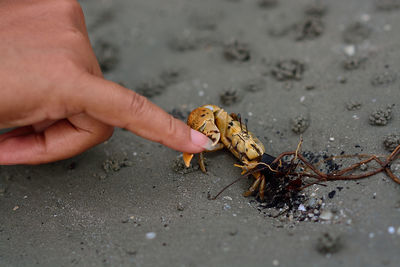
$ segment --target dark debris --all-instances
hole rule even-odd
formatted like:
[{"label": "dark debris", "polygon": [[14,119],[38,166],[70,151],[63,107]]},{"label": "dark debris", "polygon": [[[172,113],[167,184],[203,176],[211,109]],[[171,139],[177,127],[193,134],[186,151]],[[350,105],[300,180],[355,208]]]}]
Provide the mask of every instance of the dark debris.
[{"label": "dark debris", "polygon": [[186,110],[182,110],[177,108],[172,109],[169,113],[170,114],[175,118],[183,121],[187,121],[186,120],[188,117],[190,113],[190,112]]},{"label": "dark debris", "polygon": [[133,166],[133,162],[126,158],[121,160],[112,159],[108,159],[104,161],[102,165],[103,169],[106,173],[112,172],[116,172],[125,167],[129,167]]},{"label": "dark debris", "polygon": [[375,8],[380,11],[390,11],[400,9],[400,0],[375,0]]},{"label": "dark debris", "polygon": [[258,6],[262,8],[269,8],[276,7],[278,5],[279,1],[277,0],[258,0]]},{"label": "dark debris", "polygon": [[150,98],[161,94],[166,90],[167,86],[165,82],[159,79],[151,79],[153,80],[148,80],[141,83],[135,88],[135,91],[140,94],[146,97]]},{"label": "dark debris", "polygon": [[392,119],[392,109],[394,105],[389,105],[385,108],[379,108],[373,111],[369,117],[369,122],[371,125],[384,126]]},{"label": "dark debris", "polygon": [[358,69],[366,62],[367,58],[365,57],[350,56],[345,58],[342,63],[342,67],[346,70],[354,70]]},{"label": "dark debris", "polygon": [[313,16],[322,17],[326,15],[328,11],[328,6],[320,1],[315,1],[314,3],[307,5],[304,11],[305,14],[308,15]]},{"label": "dark debris", "polygon": [[225,59],[229,61],[234,61],[245,62],[250,60],[251,58],[250,54],[250,50],[247,44],[239,42],[240,41],[234,40],[233,41],[225,45],[223,52]]},{"label": "dark debris", "polygon": [[311,40],[316,38],[322,35],[324,31],[324,24],[320,16],[306,16],[304,19],[295,25],[296,39],[296,40],[300,41],[301,40]]},{"label": "dark debris", "polygon": [[245,81],[242,86],[243,90],[250,92],[257,92],[262,90],[266,88],[266,82],[264,78],[260,77],[261,78],[256,78]]},{"label": "dark debris", "polygon": [[220,101],[222,105],[229,106],[238,102],[239,102],[240,98],[238,95],[238,94],[237,90],[231,89],[227,89],[229,90],[225,90],[221,95],[220,93]]},{"label": "dark debris", "polygon": [[362,104],[362,103],[356,100],[348,100],[350,101],[346,102],[346,108],[347,110],[352,111],[359,110],[361,108]]},{"label": "dark debris", "polygon": [[323,233],[318,239],[317,241],[316,248],[319,253],[323,254],[332,253],[336,253],[341,250],[343,246],[342,241],[340,237],[330,233]]},{"label": "dark debris", "polygon": [[186,174],[194,172],[200,169],[198,164],[194,164],[192,163],[188,168],[186,167],[182,158],[178,156],[178,157],[173,161],[172,166],[173,171],[179,174]]},{"label": "dark debris", "polygon": [[300,116],[297,116],[291,120],[291,128],[294,133],[299,134],[304,133],[307,128],[309,127],[310,123],[309,119],[302,115],[298,115]]},{"label": "dark debris", "polygon": [[400,145],[400,134],[393,133],[386,136],[385,137],[383,142],[385,149],[391,152],[394,151],[395,148]]},{"label": "dark debris", "polygon": [[371,80],[371,84],[374,86],[387,86],[394,83],[397,79],[397,75],[395,72],[389,71],[385,71],[381,73],[379,73],[374,75]]},{"label": "dark debris", "polygon": [[359,22],[355,22],[347,26],[343,33],[343,39],[345,43],[354,44],[358,44],[369,38],[370,34],[372,33],[372,29],[370,27],[363,23]]},{"label": "dark debris", "polygon": [[303,77],[303,73],[305,70],[305,64],[302,62],[298,60],[292,59],[288,59],[286,60],[282,60],[278,61],[272,69],[271,72],[272,76],[276,78],[278,81],[297,80],[301,80]]}]

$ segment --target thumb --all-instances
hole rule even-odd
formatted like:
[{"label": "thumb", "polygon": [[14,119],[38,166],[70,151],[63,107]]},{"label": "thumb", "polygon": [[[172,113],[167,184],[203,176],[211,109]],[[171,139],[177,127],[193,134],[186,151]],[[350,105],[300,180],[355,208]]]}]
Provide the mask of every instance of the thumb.
[{"label": "thumb", "polygon": [[73,96],[79,100],[80,107],[90,116],[104,123],[126,129],[137,135],[149,140],[157,142],[176,150],[189,153],[197,153],[212,147],[212,141],[207,137],[199,132],[192,129],[181,121],[174,118],[159,107],[151,102],[146,98],[138,94],[115,83],[99,77],[88,75],[83,83],[78,87],[84,86],[78,95]]}]

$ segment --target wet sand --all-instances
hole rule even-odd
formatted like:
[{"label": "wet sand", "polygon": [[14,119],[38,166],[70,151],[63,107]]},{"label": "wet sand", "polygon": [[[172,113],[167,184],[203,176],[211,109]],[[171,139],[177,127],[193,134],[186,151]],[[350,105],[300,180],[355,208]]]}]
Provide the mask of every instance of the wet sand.
[{"label": "wet sand", "polygon": [[[361,181],[339,181],[313,186],[304,191],[304,204],[295,212],[305,216],[280,216],[273,218],[280,210],[262,208],[255,198],[241,196],[253,181],[244,179],[229,188],[216,200],[208,199],[240,175],[240,169],[232,167],[237,160],[225,150],[207,155],[208,173],[203,175],[196,167],[188,170],[181,169],[179,153],[137,137],[121,129],[116,129],[114,136],[108,141],[72,159],[40,166],[0,166],[0,266],[7,266],[339,266],[397,266],[400,259],[400,187],[382,173]],[[361,153],[388,154],[383,142],[388,134],[399,134],[400,68],[400,1],[346,0],[321,2],[317,6],[314,1],[190,0],[105,1],[81,0],[92,42],[107,78],[143,94],[175,116],[183,120],[192,109],[205,104],[215,104],[249,119],[249,129],[263,140],[269,154],[276,155],[296,148],[301,133],[304,139],[303,151],[332,155]]]}]

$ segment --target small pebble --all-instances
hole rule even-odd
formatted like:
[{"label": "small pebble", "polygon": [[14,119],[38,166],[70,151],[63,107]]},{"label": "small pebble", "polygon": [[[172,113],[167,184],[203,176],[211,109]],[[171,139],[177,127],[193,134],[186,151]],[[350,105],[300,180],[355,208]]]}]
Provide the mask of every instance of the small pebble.
[{"label": "small pebble", "polygon": [[305,206],[302,204],[300,204],[298,208],[299,211],[304,211],[305,213],[306,209]]},{"label": "small pebble", "polygon": [[360,17],[360,18],[363,22],[367,22],[370,21],[371,18],[369,14],[362,14]]},{"label": "small pebble", "polygon": [[[311,198],[306,202],[306,206],[309,207],[314,207],[317,201],[317,199],[315,198]],[[315,196],[315,193],[314,194]]]},{"label": "small pebble", "polygon": [[388,233],[390,234],[394,234],[395,232],[395,228],[393,226],[389,226],[388,229]]},{"label": "small pebble", "polygon": [[149,239],[150,240],[155,238],[156,237],[156,233],[154,232],[149,232],[147,233],[146,234],[146,239]]},{"label": "small pebble", "polygon": [[338,76],[337,79],[337,81],[343,84],[345,84],[347,82],[347,78],[342,76]]},{"label": "small pebble", "polygon": [[184,206],[181,202],[178,202],[177,206],[177,210],[180,211],[184,211],[185,207]]},{"label": "small pebble", "polygon": [[330,137],[329,140],[330,141],[332,142],[336,139],[334,137]]},{"label": "small pebble", "polygon": [[344,50],[345,54],[349,56],[353,56],[355,53],[355,46],[353,45],[349,45],[345,46],[343,50]]},{"label": "small pebble", "polygon": [[225,203],[223,207],[224,210],[228,210],[232,208],[231,207],[229,204]]},{"label": "small pebble", "polygon": [[228,196],[224,196],[223,199],[232,201],[233,200],[232,197]]},{"label": "small pebble", "polygon": [[19,209],[19,206],[15,206],[13,209],[13,211],[15,211]]},{"label": "small pebble", "polygon": [[375,237],[375,235],[372,231],[370,234],[369,232],[369,238],[371,238],[371,239]]},{"label": "small pebble", "polygon": [[320,214],[319,218],[323,220],[330,220],[334,217],[333,216],[332,212],[328,211],[324,211]]},{"label": "small pebble", "polygon": [[360,170],[362,171],[366,171],[368,169],[368,165],[364,163],[360,165]]},{"label": "small pebble", "polygon": [[231,231],[230,230],[229,235],[234,236],[238,234],[238,230],[236,229]]}]

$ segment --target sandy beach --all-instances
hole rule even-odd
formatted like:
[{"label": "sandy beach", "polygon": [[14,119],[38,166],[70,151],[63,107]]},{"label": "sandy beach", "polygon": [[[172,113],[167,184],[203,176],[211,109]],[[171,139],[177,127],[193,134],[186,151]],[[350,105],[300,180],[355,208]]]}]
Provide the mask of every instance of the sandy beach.
[{"label": "sandy beach", "polygon": [[[209,198],[240,176],[240,169],[233,167],[237,160],[226,150],[206,154],[208,174],[201,173],[195,160],[191,168],[185,170],[180,153],[140,138],[123,129],[117,129],[110,140],[72,159],[39,166],[0,166],[0,266],[364,266],[398,266],[400,259],[400,186],[383,173],[359,181],[337,181],[311,186],[301,192],[301,199],[290,213],[279,215],[283,207],[269,207],[255,198],[242,195],[252,183],[253,179],[243,179],[226,190],[214,201]],[[294,0],[169,0],[81,0],[91,41],[106,78],[144,95],[176,117],[185,121],[191,110],[204,104],[214,104],[248,119],[248,127],[264,144],[268,153],[274,155],[295,149],[302,135],[303,141],[302,151],[318,156],[362,153],[388,155],[395,145],[400,143],[400,27],[400,0],[344,0],[330,1]],[[400,159],[390,167],[400,176]]]}]

